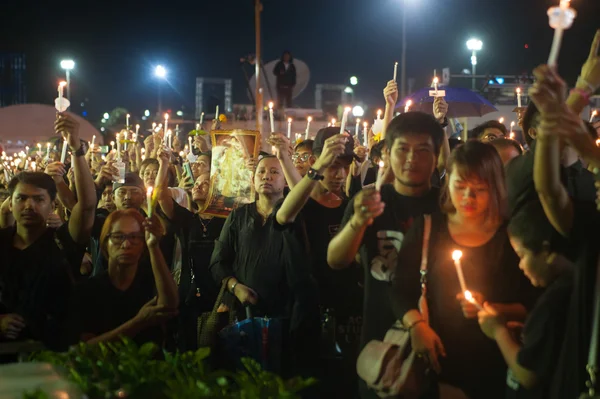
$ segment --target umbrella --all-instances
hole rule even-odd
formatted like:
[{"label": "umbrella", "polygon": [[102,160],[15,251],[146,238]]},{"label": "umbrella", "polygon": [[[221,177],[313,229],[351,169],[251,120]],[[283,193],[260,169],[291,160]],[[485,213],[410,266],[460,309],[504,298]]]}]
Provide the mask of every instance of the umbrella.
[{"label": "umbrella", "polygon": [[[465,88],[448,87],[439,89],[445,90],[445,101],[449,104],[449,108],[447,116],[451,118],[466,117],[480,117],[486,114],[498,111],[490,102],[477,93]],[[429,87],[420,90],[407,97],[395,107],[403,110],[408,100],[412,100],[412,104],[409,111],[418,111],[433,114],[433,107],[434,97],[429,96],[429,91],[433,89]]]}]

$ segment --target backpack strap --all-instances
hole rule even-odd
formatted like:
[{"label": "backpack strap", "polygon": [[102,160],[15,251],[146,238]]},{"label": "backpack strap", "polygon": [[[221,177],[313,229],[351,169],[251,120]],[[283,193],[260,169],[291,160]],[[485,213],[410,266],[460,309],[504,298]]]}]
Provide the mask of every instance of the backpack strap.
[{"label": "backpack strap", "polygon": [[419,300],[419,310],[424,320],[428,322],[429,315],[426,297],[427,291],[428,256],[429,252],[429,247],[431,232],[431,227],[432,223],[431,219],[431,215],[427,214],[423,215],[424,219],[423,241],[421,261],[420,272],[421,276],[420,280],[421,288],[421,296]]}]

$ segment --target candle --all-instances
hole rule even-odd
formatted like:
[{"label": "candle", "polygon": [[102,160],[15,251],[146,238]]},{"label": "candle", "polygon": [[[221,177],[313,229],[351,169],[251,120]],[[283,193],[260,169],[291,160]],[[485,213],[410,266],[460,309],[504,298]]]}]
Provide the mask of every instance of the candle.
[{"label": "candle", "polygon": [[291,139],[291,130],[292,118],[288,118],[287,122],[288,120],[287,135],[288,139]]},{"label": "candle", "polygon": [[164,118],[165,118],[164,131],[164,135],[166,136],[168,128],[168,124],[169,114],[167,113],[165,113]]},{"label": "candle", "polygon": [[350,107],[346,107],[344,110],[344,111],[340,127],[340,134],[342,134],[345,132],[345,128],[347,123],[348,116],[351,110],[351,108]]},{"label": "candle", "polygon": [[120,163],[121,159],[121,144],[120,135],[118,132],[116,136],[117,148],[117,159]]},{"label": "candle", "polygon": [[59,102],[58,100],[59,108],[63,109],[62,108],[62,105],[64,93],[64,87],[66,84],[66,82],[62,81],[61,81],[58,86],[58,96]]},{"label": "candle", "polygon": [[368,143],[367,132],[368,123],[365,121],[363,124],[363,142],[365,147],[368,147]]},{"label": "candle", "polygon": [[595,118],[597,114],[597,110],[593,110],[591,113],[590,119],[589,122],[592,123]]},{"label": "candle", "polygon": [[555,31],[551,50],[547,64],[552,67],[556,66],[559,53],[562,41],[563,34],[565,30],[570,28],[576,16],[576,12],[570,8],[570,0],[560,0],[560,7],[552,7],[548,9],[549,24]]},{"label": "candle", "polygon": [[111,141],[110,143],[111,147],[111,151],[114,151],[114,143],[115,145],[114,141]]},{"label": "candle", "polygon": [[191,153],[192,151],[192,137],[190,136],[188,136],[188,142],[189,146],[188,147]]},{"label": "candle", "polygon": [[217,105],[216,108],[215,119],[218,120],[219,120],[219,105]]},{"label": "candle", "polygon": [[477,302],[470,291],[469,290],[465,290],[464,293],[464,298],[468,301],[474,305],[475,305],[478,310],[483,310],[482,306],[478,303]]},{"label": "candle", "polygon": [[64,164],[65,163],[67,148],[67,140],[64,140],[63,143],[62,151],[61,155],[60,162]]},{"label": "candle", "polygon": [[503,124],[505,120],[505,118],[504,117],[500,117],[499,119],[499,123]]},{"label": "candle", "polygon": [[137,140],[137,136],[139,132],[140,126],[139,124],[136,124],[135,136]]},{"label": "candle", "polygon": [[147,212],[148,218],[152,218],[152,211],[153,211],[152,207],[152,203],[153,187],[151,186],[150,185],[147,189],[146,200],[147,198],[147,206],[148,214]]},{"label": "candle", "polygon": [[[513,121],[511,121],[510,128],[511,135],[514,135],[513,130],[514,130],[515,122]],[[513,138],[512,136],[511,138]]]},{"label": "candle", "polygon": [[519,86],[516,90],[517,96],[518,107],[521,108],[522,106],[521,92],[521,88]]},{"label": "candle", "polygon": [[434,89],[436,93],[436,97],[437,96],[438,88],[439,79],[436,77],[434,77],[433,81]]},{"label": "candle", "polygon": [[41,143],[39,143],[37,144],[38,150],[38,152],[41,153],[41,147],[42,147]]},{"label": "candle", "polygon": [[381,118],[382,110],[378,110],[377,113],[377,119],[380,120]]},{"label": "candle", "polygon": [[204,116],[204,112],[202,112],[200,118],[200,125],[203,125]]},{"label": "candle", "polygon": [[275,132],[274,121],[274,113],[273,108],[274,104],[273,102],[269,102],[268,105],[269,109],[269,113],[270,123],[271,132]]},{"label": "candle", "polygon": [[156,122],[152,123],[152,133],[154,134],[156,127],[157,124],[155,123]]},{"label": "candle", "polygon": [[37,162],[33,161],[30,163],[31,169],[34,173],[36,170],[36,163]]},{"label": "candle", "polygon": [[310,116],[308,116],[307,120],[307,124],[305,134],[305,140],[308,140],[309,136],[309,132],[310,124],[312,120],[312,117]]},{"label": "candle", "polygon": [[383,183],[383,179],[385,171],[384,167],[385,165],[383,161],[380,161],[378,166],[379,166],[376,182],[375,187],[377,191],[380,191]]},{"label": "candle", "polygon": [[196,124],[196,131],[199,131],[200,129],[200,124]]},{"label": "candle", "polygon": [[50,151],[51,143],[47,143],[47,151],[46,158],[48,158],[49,160],[50,155]]},{"label": "candle", "polygon": [[467,290],[463,273],[462,268],[461,262],[462,252],[459,250],[455,250],[452,254],[452,258],[454,261],[455,266],[461,289],[462,292],[466,292]]},{"label": "candle", "polygon": [[509,137],[514,140],[515,138],[515,133],[511,131]]},{"label": "candle", "polygon": [[412,104],[412,100],[408,100],[405,105],[405,111],[404,111],[405,113],[409,112],[410,108]]},{"label": "candle", "polygon": [[395,82],[397,78],[397,74],[398,62],[395,62],[394,66],[393,81]]},{"label": "candle", "polygon": [[94,135],[93,134],[92,140],[90,146],[90,148],[93,148],[94,146],[96,136]]},{"label": "candle", "polygon": [[128,147],[128,133],[126,130],[124,133],[124,150],[127,151]]},{"label": "candle", "polygon": [[172,147],[172,132],[170,129],[168,132],[168,148],[171,149]]},{"label": "candle", "polygon": [[337,122],[335,118],[332,118],[331,123],[331,127],[335,127],[335,126]]},{"label": "candle", "polygon": [[127,114],[126,117],[126,129],[129,129],[129,126],[130,114]]},{"label": "candle", "polygon": [[597,139],[596,142],[596,146],[600,147],[600,139]]},{"label": "candle", "polygon": [[356,121],[355,130],[355,134],[357,142],[358,142],[359,136],[359,132],[360,118],[357,118]]}]

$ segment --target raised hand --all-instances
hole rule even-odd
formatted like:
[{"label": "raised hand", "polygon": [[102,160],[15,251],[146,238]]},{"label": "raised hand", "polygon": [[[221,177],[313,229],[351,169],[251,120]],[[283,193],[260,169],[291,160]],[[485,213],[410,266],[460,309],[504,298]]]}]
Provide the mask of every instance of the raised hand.
[{"label": "raised hand", "polygon": [[53,162],[49,164],[48,164],[45,169],[45,173],[52,177],[56,184],[64,181],[64,176],[66,172],[66,168],[65,165],[60,162]]},{"label": "raised hand", "polygon": [[567,86],[566,84],[554,69],[546,65],[542,65],[533,70],[536,81],[533,86],[529,89],[529,95],[531,99],[535,104],[543,117],[548,114],[557,112],[566,108]]},{"label": "raised hand", "polygon": [[387,106],[388,104],[391,108],[395,106],[398,100],[398,91],[397,82],[396,82],[392,80],[387,83],[387,84],[383,91],[383,93]]},{"label": "raised hand", "polygon": [[445,118],[448,112],[448,104],[445,100],[444,97],[436,97],[433,104],[433,109],[434,117],[440,122],[442,122]]},{"label": "raised hand", "polygon": [[164,228],[158,219],[155,215],[151,218],[146,218],[143,224],[145,231],[145,235],[146,243],[149,248],[158,247],[161,238],[165,235]]},{"label": "raised hand", "polygon": [[354,201],[354,214],[350,222],[354,227],[361,227],[365,225],[369,225],[373,223],[373,220],[382,214],[385,208],[385,203],[381,201],[381,196],[379,191],[371,187],[367,187],[357,194]]},{"label": "raised hand", "polygon": [[280,133],[272,133],[267,140],[267,143],[271,145],[276,156],[280,160],[289,155],[289,151],[290,143],[287,137]]},{"label": "raised hand", "polygon": [[323,167],[325,168],[331,166],[335,161],[338,156],[342,155],[345,151],[346,143],[348,139],[348,135],[346,133],[342,133],[333,136],[325,140],[323,149],[321,154],[315,163],[314,168],[318,170]]},{"label": "raised hand", "polygon": [[[464,317],[468,319],[472,319],[476,318],[479,310],[476,305],[469,301],[465,298],[463,293],[456,294],[456,299],[459,301]],[[482,294],[475,291],[471,291],[472,296],[476,303],[480,304],[484,303],[484,298]]]},{"label": "raised hand", "polygon": [[68,144],[71,149],[75,150],[79,149],[80,145],[81,145],[79,137],[79,124],[71,115],[64,113],[59,113],[55,122],[55,132],[62,135],[64,139],[66,139]]},{"label": "raised hand", "polygon": [[[595,35],[594,39],[591,46],[588,58],[582,67],[580,76],[586,83],[579,81],[577,87],[581,88],[593,94],[600,86],[600,53],[599,55],[600,47],[600,30],[598,30]],[[591,87],[587,86],[591,84]]]}]

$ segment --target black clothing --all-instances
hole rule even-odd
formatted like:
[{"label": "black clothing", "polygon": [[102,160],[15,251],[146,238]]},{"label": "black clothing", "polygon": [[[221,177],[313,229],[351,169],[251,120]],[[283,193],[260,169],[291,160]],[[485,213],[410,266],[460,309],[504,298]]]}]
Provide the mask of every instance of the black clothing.
[{"label": "black clothing", "polygon": [[597,213],[595,202],[579,202],[573,201],[574,214],[573,223],[569,237],[569,257],[575,264],[573,289],[571,298],[564,342],[560,359],[557,365],[551,395],[552,399],[576,398],[586,389],[585,383],[588,378],[586,367],[589,351],[593,316],[594,292],[600,249],[598,242],[600,242],[600,213]]},{"label": "black clothing", "polygon": [[17,227],[11,227],[0,230],[0,291],[0,314],[15,313],[21,315],[25,320],[26,327],[19,335],[18,339],[34,339],[43,342],[49,349],[58,350],[63,349],[62,331],[67,314],[67,310],[73,275],[79,271],[85,248],[74,242],[68,230],[68,222],[57,229],[48,229],[33,243],[22,251],[13,246],[13,240]]},{"label": "black clothing", "polygon": [[291,108],[293,105],[293,87],[277,87],[277,94],[278,106],[281,108]]},{"label": "black clothing", "polygon": [[210,219],[203,219],[199,216],[182,207],[174,201],[174,217],[170,222],[181,244],[182,256],[182,262],[179,286],[180,306],[177,346],[182,351],[197,350],[197,319],[204,312],[211,311],[216,300],[220,285],[215,283],[209,271],[210,260],[217,240],[225,223],[225,219],[214,217]]},{"label": "black clothing", "polygon": [[292,107],[292,97],[293,89],[296,84],[296,68],[292,61],[288,62],[286,67],[286,63],[281,61],[276,64],[273,73],[276,77],[276,87],[277,91],[279,108],[288,108]]},{"label": "black clothing", "polygon": [[[398,253],[406,233],[415,219],[426,213],[431,213],[439,210],[439,190],[434,188],[421,197],[409,197],[398,194],[392,184],[381,187],[381,199],[386,205],[384,213],[374,220],[373,224],[366,229],[359,251],[360,261],[363,271],[364,288],[363,315],[360,346],[361,350],[370,340],[383,340],[386,332],[392,326],[396,319],[392,311],[390,300],[390,282],[396,267]],[[354,213],[354,200],[351,200],[346,209],[342,225],[345,226],[351,219]],[[361,398],[378,398],[374,392],[367,389],[365,384],[361,382]]]},{"label": "black clothing", "polygon": [[[523,206],[531,201],[539,201],[538,195],[533,180],[533,172],[536,147],[536,139],[531,142],[531,150],[511,160],[505,167],[507,186],[508,201],[510,214],[513,215]],[[579,161],[567,168],[561,167],[561,180],[564,186],[566,187],[570,197],[579,201],[594,201],[596,197],[593,174],[583,168],[581,162]]]},{"label": "black clothing", "polygon": [[360,173],[358,176],[353,176],[350,181],[349,193],[349,197],[352,198],[361,191],[363,187],[372,184],[376,182],[378,170],[378,166],[372,166],[367,169],[364,181],[361,181],[362,177]]},{"label": "black clothing", "polygon": [[[505,389],[506,364],[495,342],[487,338],[480,330],[477,319],[465,319],[456,296],[461,290],[456,271],[451,255],[454,249],[463,251],[462,265],[467,287],[473,291],[480,292],[485,296],[485,300],[494,303],[520,303],[529,308],[534,301],[537,293],[519,269],[519,259],[512,249],[504,226],[485,244],[479,247],[464,247],[456,244],[450,234],[446,214],[433,214],[432,220],[427,279],[427,301],[429,309],[431,327],[439,336],[448,356],[439,359],[442,370],[439,381],[462,389],[470,398],[503,398]],[[392,290],[392,305],[397,319],[401,319],[410,309],[418,309],[418,301],[421,295],[420,272],[424,223],[421,217],[411,228],[402,244]]]},{"label": "black clothing", "polygon": [[[72,298],[68,324],[69,328],[68,336],[71,344],[78,342],[83,334],[88,333],[99,336],[116,328],[135,317],[141,308],[156,295],[156,287],[152,270],[140,264],[133,282],[126,291],[121,291],[113,285],[107,271],[92,277],[76,287]],[[153,342],[161,346],[163,342],[163,334],[160,326],[152,326],[141,332],[131,339],[139,345],[148,342]]]},{"label": "black clothing", "polygon": [[258,294],[258,302],[253,311],[255,316],[266,315],[279,318],[292,318],[290,327],[293,331],[302,320],[302,314],[297,313],[298,301],[314,296],[314,292],[307,292],[307,287],[313,286],[302,237],[302,230],[295,228],[281,231],[275,228],[275,213],[269,216],[263,226],[261,217],[256,208],[256,202],[234,209],[227,218],[218,241],[216,242],[209,269],[216,283],[220,284],[226,277],[235,276],[240,283],[253,289]]},{"label": "black clothing", "polygon": [[573,283],[573,275],[567,271],[555,280],[540,297],[535,306],[529,315],[525,324],[523,334],[524,340],[523,345],[517,356],[517,363],[526,369],[535,373],[537,378],[537,386],[530,390],[526,389],[519,384],[509,369],[507,379],[507,399],[546,399],[550,397],[550,388],[563,343]]}]

